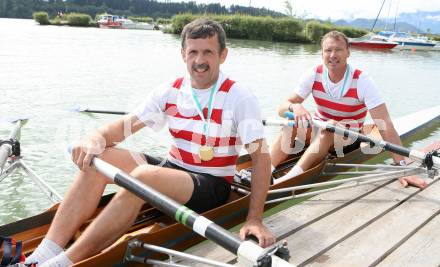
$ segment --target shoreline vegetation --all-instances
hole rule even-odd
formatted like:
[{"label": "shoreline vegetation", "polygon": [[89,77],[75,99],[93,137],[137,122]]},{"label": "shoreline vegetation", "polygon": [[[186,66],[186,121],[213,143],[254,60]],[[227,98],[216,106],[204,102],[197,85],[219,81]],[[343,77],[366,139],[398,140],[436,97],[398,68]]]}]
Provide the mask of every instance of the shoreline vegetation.
[{"label": "shoreline vegetation", "polygon": [[[217,20],[226,28],[229,38],[261,40],[302,43],[318,43],[321,37],[330,30],[338,30],[343,32],[349,37],[355,38],[367,33],[368,29],[350,26],[338,26],[332,23],[330,16],[327,21],[305,19],[305,14],[297,15],[292,0],[283,0],[285,11],[280,12],[263,8],[233,4],[229,6],[222,5],[220,1],[216,3],[197,3],[193,1],[184,2],[149,0],[0,0],[0,18],[33,18],[32,14],[42,25],[64,25],[86,27],[98,27],[97,20],[97,14],[112,14],[129,19],[136,23],[149,23],[165,32],[179,34],[181,27],[181,21],[189,22],[188,18],[194,18],[204,16]],[[440,42],[440,35],[427,32],[424,36]],[[47,12],[47,17],[41,12]]]},{"label": "shoreline vegetation", "polygon": [[[203,17],[215,20],[222,24],[229,38],[271,41],[297,43],[319,43],[323,35],[330,31],[335,30],[341,31],[349,37],[355,38],[365,35],[368,31],[361,29],[344,26],[339,26],[329,23],[312,20],[304,20],[292,17],[283,17],[257,16],[237,14],[233,15],[201,14],[195,14],[187,13],[173,16],[171,19],[161,18],[154,19],[149,17],[129,16],[128,18],[137,22],[146,22],[158,25],[166,25],[163,30],[165,33],[180,34],[184,26],[188,23],[198,18]],[[48,12],[34,12],[33,19],[41,25],[73,26],[80,27],[98,27],[97,18],[102,14],[97,14],[94,20],[90,15],[82,13],[71,13],[58,15],[50,20]]]}]

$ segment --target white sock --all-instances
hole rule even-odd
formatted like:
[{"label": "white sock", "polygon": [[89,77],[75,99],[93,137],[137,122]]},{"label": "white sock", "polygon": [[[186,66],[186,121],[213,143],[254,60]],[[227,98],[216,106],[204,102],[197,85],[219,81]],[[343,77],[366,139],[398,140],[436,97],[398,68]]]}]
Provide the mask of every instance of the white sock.
[{"label": "white sock", "polygon": [[59,245],[52,241],[46,238],[45,237],[42,241],[30,256],[26,258],[25,263],[29,264],[32,263],[36,263],[39,265],[56,256],[62,252],[63,250]]},{"label": "white sock", "polygon": [[304,171],[300,166],[296,165],[290,170],[290,171],[283,176],[277,179],[276,182],[277,183],[279,183],[301,174],[305,172]]},{"label": "white sock", "polygon": [[57,255],[57,256],[52,258],[41,265],[38,265],[38,267],[67,267],[73,265],[73,263],[67,256],[63,250],[62,252]]}]

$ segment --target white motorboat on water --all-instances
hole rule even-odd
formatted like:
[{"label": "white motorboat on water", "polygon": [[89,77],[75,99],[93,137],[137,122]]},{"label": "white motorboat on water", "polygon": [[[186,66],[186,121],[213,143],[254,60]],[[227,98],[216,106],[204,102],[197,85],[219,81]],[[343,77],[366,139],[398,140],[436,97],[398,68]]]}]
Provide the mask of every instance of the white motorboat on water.
[{"label": "white motorboat on water", "polygon": [[148,23],[144,22],[135,22],[129,19],[124,18],[116,15],[106,14],[102,14],[99,18],[97,22],[100,28],[122,29],[132,29],[147,30],[151,30],[156,29],[156,25]]},{"label": "white motorboat on water", "polygon": [[378,34],[382,36],[387,37],[390,41],[395,42],[399,44],[396,48],[398,49],[407,50],[433,50],[433,49],[436,45],[436,43],[427,39],[428,38],[419,37],[415,37],[409,34],[404,32],[384,31],[380,31]]}]

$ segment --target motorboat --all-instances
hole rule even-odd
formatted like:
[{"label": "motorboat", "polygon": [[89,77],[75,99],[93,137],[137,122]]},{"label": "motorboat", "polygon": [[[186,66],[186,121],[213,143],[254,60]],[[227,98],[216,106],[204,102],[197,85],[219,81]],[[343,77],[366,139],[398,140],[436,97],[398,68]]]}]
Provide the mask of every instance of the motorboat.
[{"label": "motorboat", "polygon": [[101,14],[97,22],[100,28],[121,28],[121,22],[116,21],[121,18],[120,17],[115,15],[107,14],[103,14],[102,16]]},{"label": "motorboat", "polygon": [[386,37],[391,41],[396,42],[399,44],[396,48],[404,50],[433,50],[433,49],[436,45],[436,43],[432,41],[425,37],[416,37],[404,32],[384,31],[382,31],[377,34]]},{"label": "motorboat", "polygon": [[99,19],[97,22],[100,28],[122,29],[130,29],[151,30],[156,29],[156,25],[148,23],[144,22],[135,22],[129,19],[125,18],[115,15],[108,14],[104,14],[99,17]]},{"label": "motorboat", "polygon": [[393,42],[391,41],[386,37],[372,33],[370,33],[358,38],[349,38],[349,42],[351,47],[361,48],[366,49],[391,49],[397,46],[398,44],[397,42]]}]

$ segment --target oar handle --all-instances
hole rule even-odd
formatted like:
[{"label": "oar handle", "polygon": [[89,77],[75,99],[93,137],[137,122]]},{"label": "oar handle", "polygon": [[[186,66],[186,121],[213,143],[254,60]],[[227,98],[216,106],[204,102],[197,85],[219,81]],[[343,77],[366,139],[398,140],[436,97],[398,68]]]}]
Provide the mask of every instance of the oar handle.
[{"label": "oar handle", "polygon": [[283,120],[267,119],[263,119],[262,122],[264,126],[286,126],[293,127],[295,126],[295,122],[291,120]]}]

